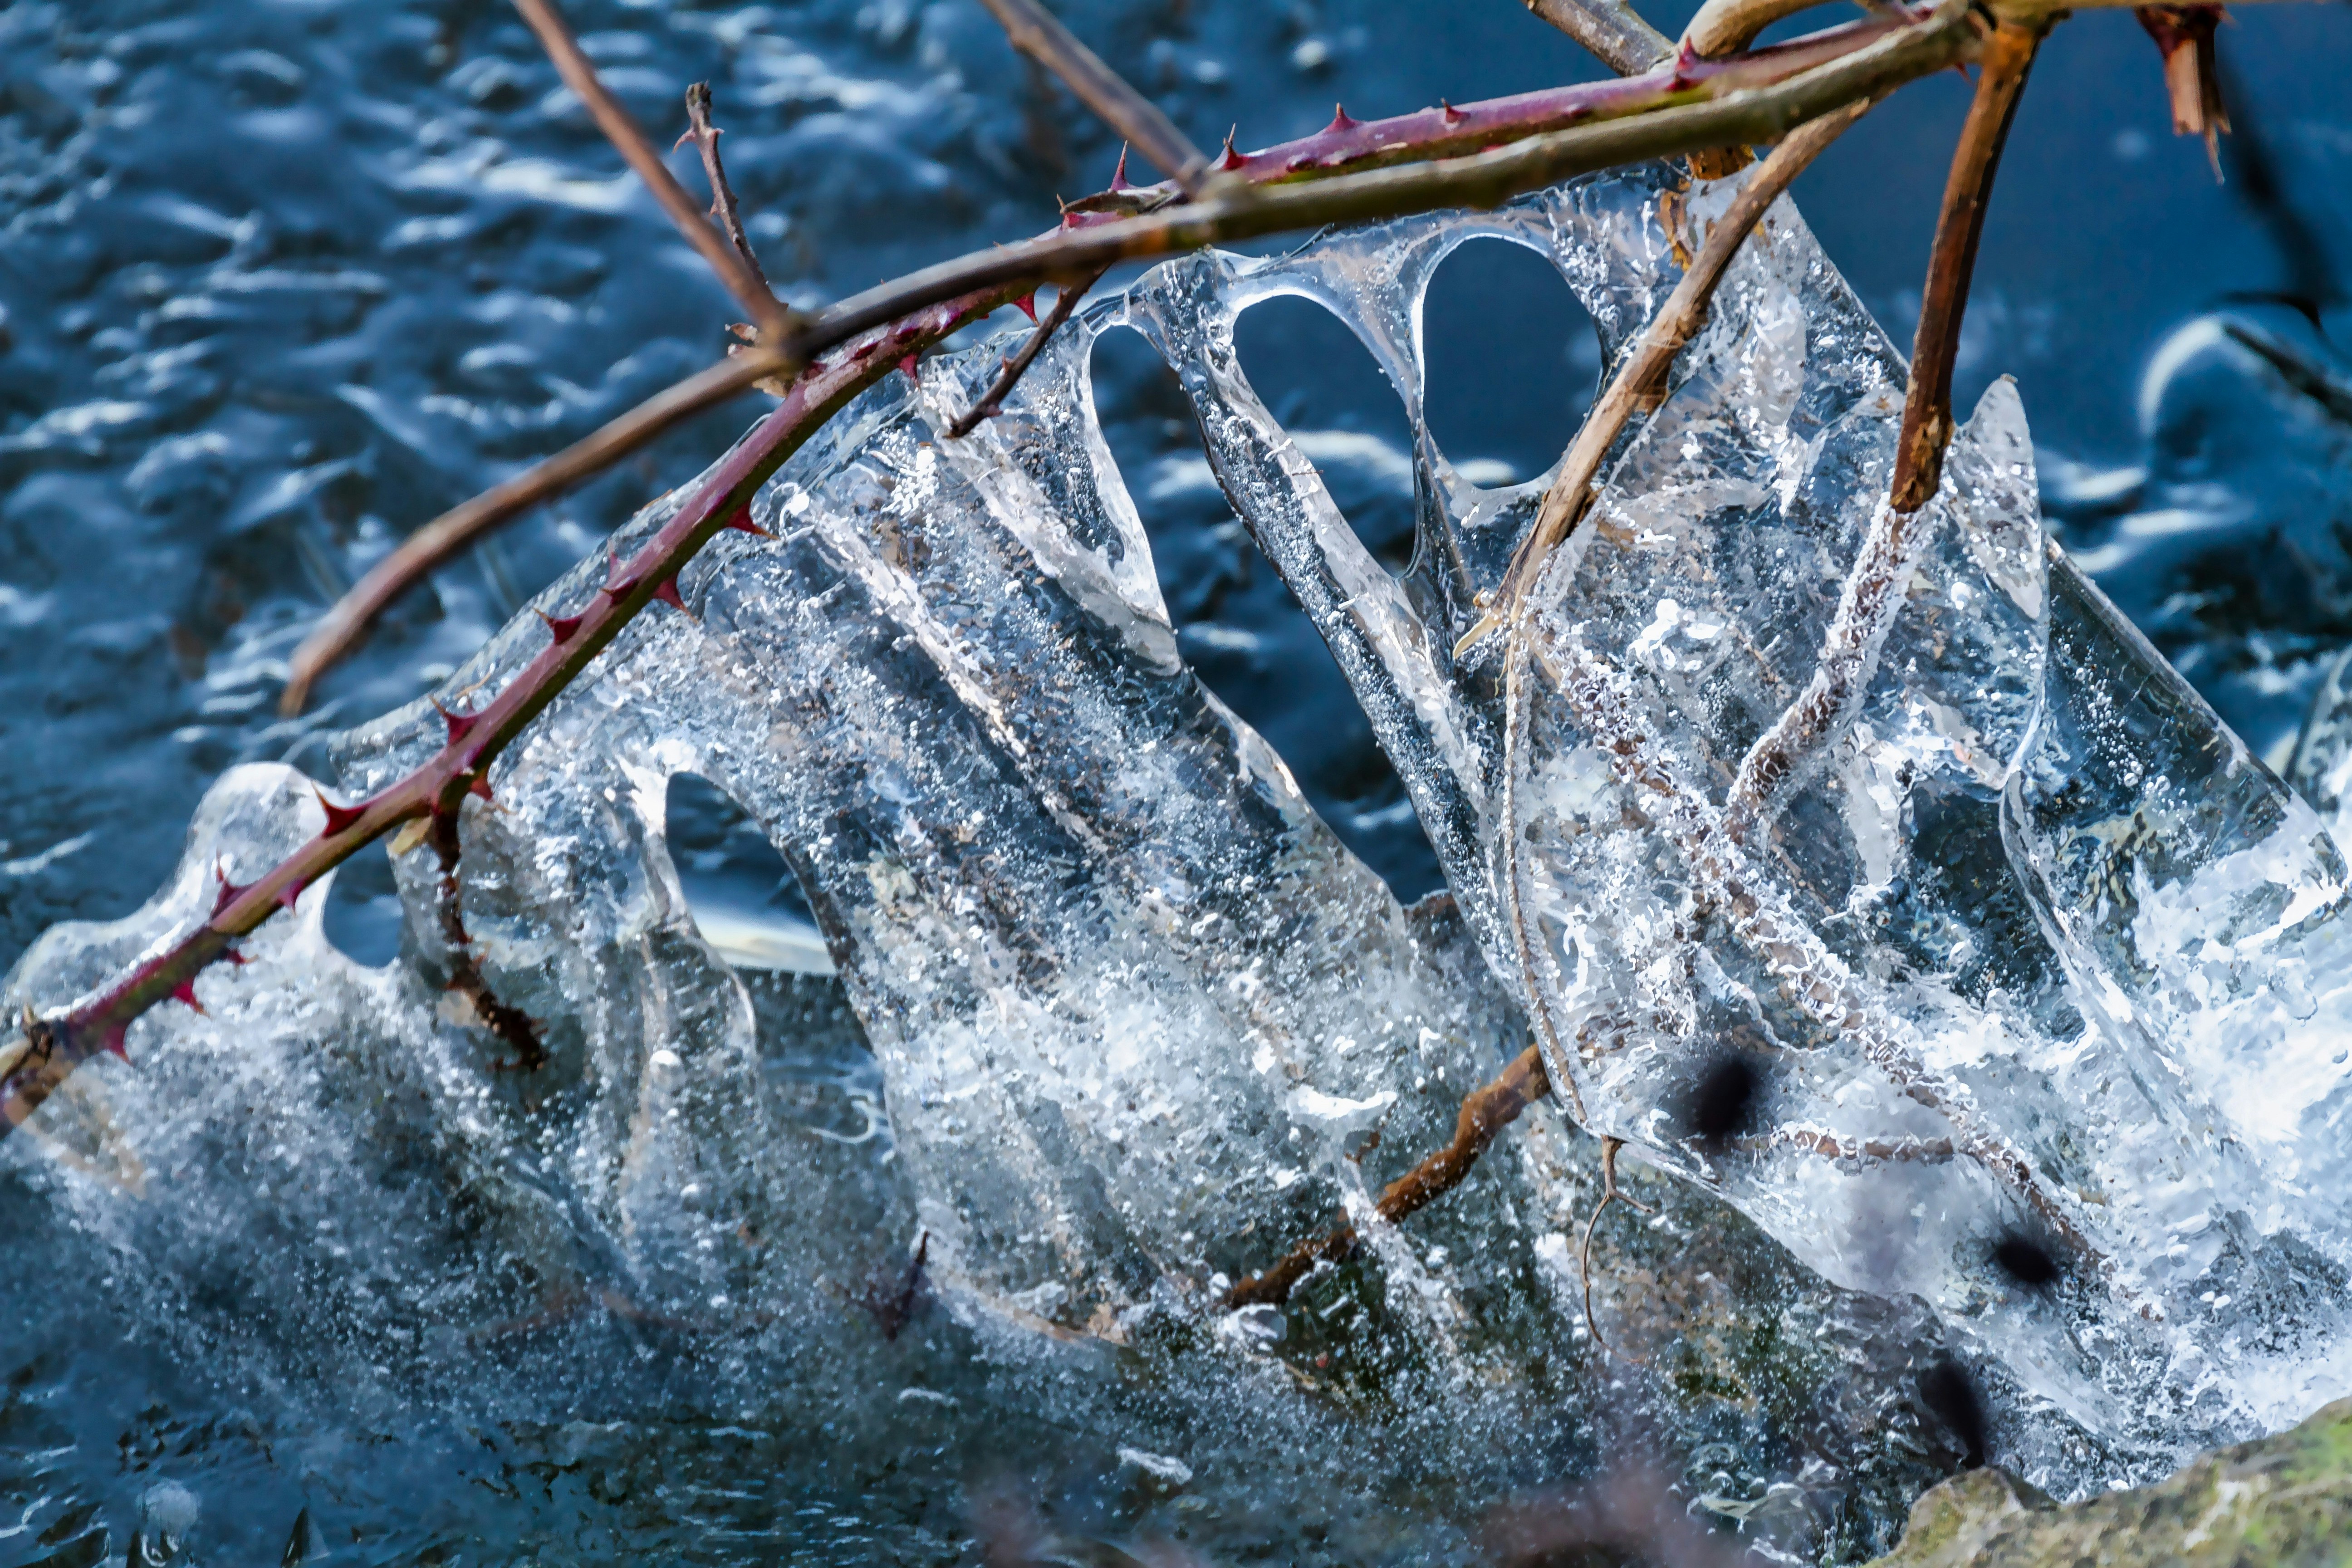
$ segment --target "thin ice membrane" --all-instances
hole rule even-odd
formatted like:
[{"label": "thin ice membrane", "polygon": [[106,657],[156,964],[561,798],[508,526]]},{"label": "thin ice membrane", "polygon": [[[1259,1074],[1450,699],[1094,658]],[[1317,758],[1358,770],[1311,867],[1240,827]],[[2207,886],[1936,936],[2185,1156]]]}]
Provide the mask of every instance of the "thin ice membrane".
[{"label": "thin ice membrane", "polygon": [[[320,923],[323,886],[246,944],[250,963],[199,983],[206,1013],[166,1009],[131,1041],[136,1067],[88,1070],[5,1158],[52,1214],[122,1256],[149,1318],[252,1349],[275,1376],[332,1373],[374,1397],[461,1392],[525,1410],[549,1396],[495,1346],[585,1318],[695,1336],[719,1404],[795,1391],[877,1434],[905,1419],[908,1377],[978,1430],[1008,1405],[1238,1496],[1266,1453],[1341,1455],[1296,1476],[1299,1497],[1382,1496],[1417,1465],[1446,1476],[1465,1518],[1500,1489],[1549,1479],[1629,1420],[1661,1443],[1690,1497],[1776,1551],[1859,1553],[1884,1545],[1905,1496],[1952,1453],[1916,1394],[1928,1362],[1957,1353],[1995,1400],[2000,1454],[2062,1490],[2159,1465],[2184,1447],[2294,1420],[2343,1388],[2344,865],[2326,827],[2251,755],[2043,536],[2015,390],[1997,382],[1956,440],[1941,491],[1913,525],[1883,510],[1904,370],[1785,201],[1732,268],[1665,404],[1621,442],[1589,521],[1538,581],[1527,636],[1451,653],[1530,521],[1548,479],[1482,489],[1447,463],[1421,418],[1421,300],[1454,247],[1483,236],[1523,245],[1559,265],[1615,358],[1676,281],[1654,169],[1579,181],[1486,215],[1444,215],[1325,237],[1287,257],[1173,261],[1097,304],[1050,343],[1000,416],[960,442],[939,435],[994,373],[983,344],[863,398],[761,493],[770,542],[727,534],[682,576],[689,615],[656,609],[562,696],[496,771],[464,821],[463,913],[500,998],[542,1020],[551,1062],[533,1074],[496,1071],[497,1050],[450,994],[429,852],[394,861],[407,914],[402,957],[374,971],[333,950]],[[1188,670],[1177,651],[1148,539],[1095,419],[1088,356],[1097,335],[1132,327],[1173,366],[1198,415],[1213,472],[1331,647],[1423,823],[1453,898],[1407,911],[1306,806],[1283,762]],[[1419,548],[1393,575],[1360,544],[1311,465],[1250,390],[1234,353],[1234,321],[1249,304],[1303,295],[1364,340],[1412,416]],[[695,927],[663,843],[668,781],[681,773],[717,784],[785,855],[821,927],[871,1057],[793,1054]],[[1622,1400],[1590,1339],[1575,1250],[1597,1191],[1588,1150],[1542,1109],[1440,1208],[1402,1228],[1372,1210],[1381,1184],[1442,1145],[1461,1098],[1532,1038],[1586,1127],[1682,1182],[1630,1178],[1668,1210],[1654,1222],[1603,1223],[1593,1321],[1657,1363]],[[11,998],[51,1007],[201,915],[215,875],[247,876],[318,829],[308,784],[286,767],[247,767],[206,799],[175,879],[112,925],[59,927],[10,981]],[[986,1354],[887,1349],[843,1326],[853,1284],[920,1239],[927,1284]],[[1284,1309],[1226,1310],[1232,1281],[1350,1215],[1366,1257],[1312,1276]],[[342,737],[341,784],[388,784],[438,745],[440,720],[422,703]],[[543,637],[526,614],[437,695],[468,708]],[[564,613],[601,581],[602,552],[540,597]],[[1703,223],[1727,186],[1663,205],[1675,222]],[[967,1363],[993,1357],[1030,1374],[991,1384]]]}]

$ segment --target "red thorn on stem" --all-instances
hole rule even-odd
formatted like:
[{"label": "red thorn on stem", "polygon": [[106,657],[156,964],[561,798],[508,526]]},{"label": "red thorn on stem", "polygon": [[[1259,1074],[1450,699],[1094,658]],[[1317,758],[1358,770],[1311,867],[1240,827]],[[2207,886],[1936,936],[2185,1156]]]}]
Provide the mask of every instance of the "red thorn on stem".
[{"label": "red thorn on stem", "polygon": [[907,375],[909,380],[919,384],[919,375],[918,366],[918,356],[911,353],[902,357],[898,363],[898,369]]},{"label": "red thorn on stem", "polygon": [[1442,118],[1446,124],[1457,124],[1465,118],[1461,111],[1445,100],[1441,99]]},{"label": "red thorn on stem", "polygon": [[443,718],[447,731],[448,742],[453,745],[463,742],[467,736],[479,722],[481,715],[478,713],[459,713],[444,707],[436,698],[433,701],[433,706]]},{"label": "red thorn on stem", "polygon": [[208,919],[216,919],[232,903],[247,890],[251,884],[239,884],[230,881],[226,873],[225,863],[215,861],[216,889],[215,900]]},{"label": "red thorn on stem", "polygon": [[342,832],[363,816],[370,804],[365,801],[348,806],[339,805],[330,801],[314,785],[314,794],[326,813],[326,825],[321,837],[332,837]]},{"label": "red thorn on stem", "polygon": [[193,976],[182,981],[171,993],[172,998],[182,1002],[202,1016],[206,1012],[196,996]]},{"label": "red thorn on stem", "polygon": [[108,1026],[101,1038],[102,1048],[124,1061],[128,1061],[126,1044],[127,1037],[127,1025],[116,1024]]},{"label": "red thorn on stem", "polygon": [[1681,42],[1675,62],[1670,86],[1675,89],[1691,84],[1693,72],[1701,61],[1702,58],[1689,40],[1685,39]]},{"label": "red thorn on stem", "polygon": [[1035,308],[1035,293],[1034,289],[1015,299],[1013,302],[1034,325],[1038,320]]},{"label": "red thorn on stem", "polygon": [[652,594],[652,598],[667,604],[682,612],[686,612],[687,608],[678,591],[676,576],[674,574],[661,582]]},{"label": "red thorn on stem", "polygon": [[300,880],[289,882],[278,896],[278,901],[282,907],[290,911],[296,908],[297,901],[306,887]]},{"label": "red thorn on stem", "polygon": [[552,642],[559,646],[566,642],[576,634],[585,616],[577,615],[561,617],[550,616],[542,611],[539,614],[549,629]]},{"label": "red thorn on stem", "polygon": [[752,519],[749,502],[737,509],[725,525],[725,529],[750,533],[761,538],[773,538],[772,532],[757,524]]},{"label": "red thorn on stem", "polygon": [[1127,177],[1128,145],[1123,142],[1109,188],[1114,192],[1130,188]]},{"label": "red thorn on stem", "polygon": [[1335,104],[1335,118],[1325,129],[1324,135],[1346,131],[1356,127],[1360,122],[1350,118],[1346,112],[1342,104]]},{"label": "red thorn on stem", "polygon": [[608,567],[607,579],[602,591],[607,597],[616,601],[626,596],[635,587],[641,574],[631,572],[625,572],[616,551],[608,551]]},{"label": "red thorn on stem", "polygon": [[1246,161],[1236,150],[1234,141],[1236,128],[1229,132],[1223,142],[1222,153],[1214,166],[1219,172],[1229,172],[1242,166]]},{"label": "red thorn on stem", "polygon": [[492,793],[487,780],[487,773],[476,774],[468,786],[467,793],[486,802],[491,802],[493,798]]}]

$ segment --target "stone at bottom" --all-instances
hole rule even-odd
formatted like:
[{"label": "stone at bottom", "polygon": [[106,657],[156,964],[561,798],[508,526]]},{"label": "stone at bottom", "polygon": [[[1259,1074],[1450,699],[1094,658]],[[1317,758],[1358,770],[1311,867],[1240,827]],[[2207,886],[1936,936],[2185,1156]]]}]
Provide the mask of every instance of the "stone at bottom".
[{"label": "stone at bottom", "polygon": [[1914,1506],[1901,1546],[1870,1568],[2305,1568],[2352,1564],[2352,1398],[2329,1405],[2299,1426],[2274,1437],[2209,1453],[2152,1489],[2116,1492],[2063,1508],[2028,1484],[1997,1468],[1966,1472],[1927,1491]]}]

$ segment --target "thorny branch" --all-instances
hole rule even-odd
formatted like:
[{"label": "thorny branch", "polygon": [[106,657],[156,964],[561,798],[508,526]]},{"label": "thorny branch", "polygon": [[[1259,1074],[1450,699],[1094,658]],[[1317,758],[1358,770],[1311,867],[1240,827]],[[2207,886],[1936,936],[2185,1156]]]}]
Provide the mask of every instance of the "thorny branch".
[{"label": "thorny branch", "polygon": [[1079,284],[1063,286],[1046,317],[1036,325],[1016,353],[1004,359],[1000,374],[978,401],[943,432],[947,437],[960,439],[970,435],[982,422],[1001,414],[1003,399],[1008,395],[1055,331],[1064,324],[1082,299],[1102,277],[1101,271]]},{"label": "thorny branch", "polygon": [[[1528,1106],[1549,1094],[1551,1087],[1539,1050],[1530,1046],[1495,1079],[1473,1091],[1462,1103],[1451,1143],[1384,1188],[1376,1210],[1384,1223],[1398,1224],[1459,1184],[1502,1129],[1518,1118]],[[1302,1279],[1323,1261],[1339,1261],[1351,1253],[1359,1238],[1354,1226],[1344,1224],[1333,1231],[1298,1245],[1273,1266],[1235,1284],[1224,1300],[1228,1309],[1259,1303],[1280,1305]]]},{"label": "thorny branch", "polygon": [[1211,163],[1155,104],[1123,79],[1034,0],[982,0],[1017,49],[1051,70],[1086,104],[1170,177],[1190,197],[1201,196],[1212,175]]},{"label": "thorny branch", "polygon": [[[1677,65],[1640,79],[1544,90],[1475,104],[1449,105],[1381,121],[1357,121],[1340,117],[1319,133],[1245,155],[1228,148],[1218,167],[1244,182],[1294,184],[1385,167],[1412,157],[1436,157],[1515,143],[1563,128],[1744,94],[1765,102],[1807,72],[1883,45],[1910,25],[1884,19],[1840,27],[1733,60]],[[782,357],[754,363],[744,355],[657,396],[582,442],[419,530],[375,566],[333,607],[297,651],[281,706],[289,714],[302,708],[320,676],[355,647],[371,624],[405,591],[483,536],[658,436],[679,420],[786,369]],[[1066,224],[1104,224],[1106,213],[1130,212],[1167,201],[1174,187],[1112,191],[1072,205]],[[1037,283],[1097,275],[1097,263],[1057,272],[1049,261],[1004,290],[1008,298],[1028,293]],[[1424,202],[1429,208],[1447,204],[1442,189]],[[827,346],[839,321],[828,311]],[[1201,244],[1230,236],[1212,232]]]},{"label": "thorny branch", "polygon": [[709,216],[718,218],[743,263],[762,290],[773,293],[742,224],[738,199],[727,177],[719,144],[722,132],[711,122],[712,94],[708,82],[697,82],[688,87],[684,97],[689,128],[673,145],[673,149],[689,140],[695,142],[713,195]]}]

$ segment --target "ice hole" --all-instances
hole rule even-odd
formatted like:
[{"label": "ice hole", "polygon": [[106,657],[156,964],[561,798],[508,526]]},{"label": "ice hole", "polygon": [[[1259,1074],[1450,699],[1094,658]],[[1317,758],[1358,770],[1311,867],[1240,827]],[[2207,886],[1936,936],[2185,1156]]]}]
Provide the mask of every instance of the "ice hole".
[{"label": "ice hole", "polygon": [[1472,238],[1442,261],[1423,298],[1424,415],[1436,446],[1468,480],[1487,488],[1530,479],[1555,462],[1570,443],[1597,392],[1601,352],[1593,321],[1549,260],[1517,243],[1496,238]]},{"label": "ice hole", "polygon": [[377,839],[345,862],[335,872],[322,917],[324,932],[331,943],[352,962],[371,967],[383,967],[398,956],[403,922],[403,910],[385,840]]},{"label": "ice hole", "polygon": [[[1094,347],[1092,380],[1097,419],[1150,540],[1158,577],[1185,658],[1216,695],[1268,740],[1289,765],[1312,805],[1358,856],[1384,878],[1401,899],[1410,900],[1444,885],[1437,861],[1400,780],[1318,634],[1291,593],[1259,553],[1213,475],[1192,409],[1174,374],[1137,332],[1117,328],[1103,334]],[[1409,547],[1412,502],[1409,471],[1396,513]],[[1314,306],[1306,306],[1350,342],[1347,330]],[[1381,384],[1402,428],[1402,407]],[[1357,346],[1367,374],[1377,375],[1368,354]],[[1396,446],[1398,460],[1408,462],[1409,446]]]},{"label": "ice hole", "polygon": [[1402,399],[1350,328],[1317,301],[1282,295],[1249,306],[1240,316],[1234,331],[1236,354],[1254,390],[1307,458],[1312,461],[1335,502],[1366,548],[1393,573],[1402,573],[1411,561],[1414,542],[1413,434]]},{"label": "ice hole", "polygon": [[787,863],[746,811],[709,779],[683,772],[671,777],[665,803],[666,832],[670,854],[698,930],[713,949],[736,968],[819,974],[834,973],[832,958],[796,880]]}]

